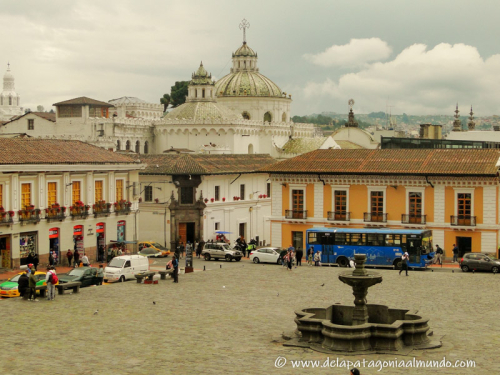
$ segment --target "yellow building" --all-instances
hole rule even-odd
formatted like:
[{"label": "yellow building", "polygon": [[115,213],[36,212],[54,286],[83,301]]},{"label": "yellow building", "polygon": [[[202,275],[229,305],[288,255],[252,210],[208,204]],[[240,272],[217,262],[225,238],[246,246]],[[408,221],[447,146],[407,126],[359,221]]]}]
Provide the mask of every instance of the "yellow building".
[{"label": "yellow building", "polygon": [[453,245],[457,244],[461,255],[468,251],[495,253],[499,243],[499,179],[498,175],[500,151],[491,149],[459,149],[449,150],[427,149],[396,149],[378,150],[357,149],[353,150],[318,150],[272,165],[261,170],[270,173],[272,184],[272,198],[271,235],[272,245],[286,247],[292,244],[297,248],[305,248],[305,231],[315,226],[336,227],[364,227],[429,229],[433,231],[433,242],[443,248],[446,257],[451,257]]}]

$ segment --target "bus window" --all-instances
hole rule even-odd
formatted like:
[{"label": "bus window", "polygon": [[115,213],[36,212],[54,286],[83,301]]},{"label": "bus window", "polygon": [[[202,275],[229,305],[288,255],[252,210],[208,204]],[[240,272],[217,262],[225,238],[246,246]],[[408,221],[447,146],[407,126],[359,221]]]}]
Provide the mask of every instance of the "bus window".
[{"label": "bus window", "polygon": [[308,237],[308,241],[309,245],[313,245],[318,244],[317,235],[319,234],[315,232],[309,232]]},{"label": "bus window", "polygon": [[355,233],[351,233],[350,236],[349,244],[352,246],[360,246],[364,245],[365,239],[365,235],[363,234]]},{"label": "bus window", "polygon": [[402,235],[402,244],[406,244],[406,235]]},{"label": "bus window", "polygon": [[394,245],[400,246],[401,244],[401,235],[397,234],[395,234],[394,237]]},{"label": "bus window", "polygon": [[367,235],[367,245],[370,246],[384,246],[384,235],[382,234],[370,233],[368,234]]},{"label": "bus window", "polygon": [[345,233],[336,233],[335,236],[335,245],[345,245],[347,244],[346,237],[347,237]]},{"label": "bus window", "polygon": [[334,233],[322,233],[320,238],[318,239],[318,243],[322,244],[323,245],[333,245],[335,236]]},{"label": "bus window", "polygon": [[426,254],[430,253],[434,251],[432,247],[432,237],[430,232],[426,232],[428,233],[424,233],[422,237],[422,254]]},{"label": "bus window", "polygon": [[394,245],[393,236],[392,234],[387,234],[385,240],[385,245],[388,246],[392,246]]}]

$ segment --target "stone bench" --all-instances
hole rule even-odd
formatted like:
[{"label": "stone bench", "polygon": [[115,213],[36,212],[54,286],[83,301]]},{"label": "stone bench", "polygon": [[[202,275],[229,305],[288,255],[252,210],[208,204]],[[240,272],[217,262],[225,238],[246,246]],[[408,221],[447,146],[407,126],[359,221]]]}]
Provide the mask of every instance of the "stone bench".
[{"label": "stone bench", "polygon": [[147,272],[140,273],[135,275],[136,280],[137,278],[137,283],[141,283],[144,278],[147,280],[153,280],[153,276],[157,273],[153,271],[149,271]]},{"label": "stone bench", "polygon": [[172,277],[174,270],[173,268],[170,269],[162,271],[158,271],[161,277],[161,280],[166,280],[166,276],[169,275]]},{"label": "stone bench", "polygon": [[82,282],[70,282],[66,283],[61,283],[54,286],[57,288],[58,292],[59,295],[63,295],[66,289],[72,289],[73,293],[78,293],[80,289],[81,283]]}]

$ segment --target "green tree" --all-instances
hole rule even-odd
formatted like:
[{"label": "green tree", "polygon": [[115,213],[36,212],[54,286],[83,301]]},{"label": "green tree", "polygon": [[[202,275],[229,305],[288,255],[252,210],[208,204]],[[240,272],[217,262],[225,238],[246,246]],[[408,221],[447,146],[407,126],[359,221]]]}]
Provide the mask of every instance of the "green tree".
[{"label": "green tree", "polygon": [[160,98],[160,103],[163,104],[164,108],[164,112],[166,112],[171,100],[170,95],[168,94],[164,94],[162,98]]},{"label": "green tree", "polygon": [[188,94],[188,87],[189,81],[177,81],[179,82],[175,82],[175,85],[171,87],[171,92],[170,97],[171,101],[170,103],[172,106],[174,108],[180,105],[185,103],[186,98]]},{"label": "green tree", "polygon": [[368,114],[368,117],[373,118],[375,118],[384,119],[386,116],[385,112],[370,112],[372,113]]},{"label": "green tree", "polygon": [[405,113],[403,113],[402,118],[402,122],[408,124],[409,124],[409,118],[407,114]]}]

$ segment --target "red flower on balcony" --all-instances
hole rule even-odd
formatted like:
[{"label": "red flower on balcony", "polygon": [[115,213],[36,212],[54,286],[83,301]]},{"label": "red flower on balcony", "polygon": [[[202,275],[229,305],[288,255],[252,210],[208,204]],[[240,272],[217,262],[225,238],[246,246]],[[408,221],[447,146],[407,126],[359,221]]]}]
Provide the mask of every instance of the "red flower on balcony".
[{"label": "red flower on balcony", "polygon": [[216,200],[213,198],[210,199],[212,203]]},{"label": "red flower on balcony", "polygon": [[0,212],[5,212],[5,210],[3,206],[0,206]]},{"label": "red flower on balcony", "polygon": [[225,197],[224,198],[223,196],[222,201],[225,202]]},{"label": "red flower on balcony", "polygon": [[205,198],[204,201],[206,203],[208,203],[209,199],[208,201],[208,198]]},{"label": "red flower on balcony", "polygon": [[14,211],[8,211],[9,216],[12,217],[16,214],[15,213]]}]

